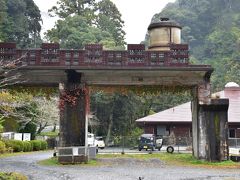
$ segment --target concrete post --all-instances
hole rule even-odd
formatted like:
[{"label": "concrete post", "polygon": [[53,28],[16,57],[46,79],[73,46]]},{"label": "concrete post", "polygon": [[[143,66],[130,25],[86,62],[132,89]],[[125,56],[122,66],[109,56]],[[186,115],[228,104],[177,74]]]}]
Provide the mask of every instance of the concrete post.
[{"label": "concrete post", "polygon": [[61,147],[78,146],[85,146],[85,130],[86,110],[85,106],[86,102],[85,98],[86,99],[84,90],[84,86],[80,84],[67,83],[63,84],[63,88],[64,87],[61,91],[60,104],[60,139],[59,144]]},{"label": "concrete post", "polygon": [[192,117],[192,139],[193,155],[194,157],[198,157],[198,151],[199,145],[198,147],[199,142],[198,137],[199,131],[198,133],[199,129],[198,117],[199,107],[198,98],[197,96],[198,92],[197,87],[195,87],[192,89],[192,93],[193,99],[191,103]]},{"label": "concrete post", "polygon": [[[193,143],[193,156],[200,159],[211,161],[220,161],[228,159],[228,149],[227,142],[228,136],[227,132],[228,128],[227,121],[228,123],[228,111],[229,99],[217,99],[203,98],[203,94],[199,93],[199,87],[195,87],[193,90],[192,113],[192,121]],[[201,96],[198,95],[201,94]]]},{"label": "concrete post", "polygon": [[[86,116],[88,108],[89,103],[88,96],[88,91],[84,84],[81,84],[81,74],[77,73],[74,71],[67,72],[68,80],[67,82],[60,84],[60,126],[59,143],[59,147],[80,147],[85,148],[85,134]],[[63,163],[76,163],[72,156],[65,156],[65,149],[61,148],[62,157],[59,156],[59,161]],[[82,155],[81,158],[74,158],[82,161],[87,161],[86,153],[84,158]],[[79,154],[76,151],[75,154]],[[66,152],[68,151],[70,150],[66,150]]]},{"label": "concrete post", "polygon": [[211,99],[211,104],[206,104],[200,105],[199,110],[199,155],[198,159],[204,159],[210,161],[220,161],[227,160],[228,158],[228,144],[227,146],[228,138],[228,132],[227,134],[228,126],[228,112],[229,100],[227,99]]}]

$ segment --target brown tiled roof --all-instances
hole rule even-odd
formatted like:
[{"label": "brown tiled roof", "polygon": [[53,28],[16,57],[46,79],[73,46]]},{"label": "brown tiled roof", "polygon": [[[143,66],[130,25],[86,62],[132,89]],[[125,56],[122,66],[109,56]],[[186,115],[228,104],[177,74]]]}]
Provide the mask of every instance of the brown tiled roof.
[{"label": "brown tiled roof", "polygon": [[[135,121],[140,123],[143,122],[191,122],[192,120],[191,106],[191,102],[188,102],[163,111],[141,118]],[[226,87],[224,90],[217,93],[220,97],[221,98],[228,98],[229,100],[228,118],[228,122],[235,123],[240,123],[240,87]]]}]

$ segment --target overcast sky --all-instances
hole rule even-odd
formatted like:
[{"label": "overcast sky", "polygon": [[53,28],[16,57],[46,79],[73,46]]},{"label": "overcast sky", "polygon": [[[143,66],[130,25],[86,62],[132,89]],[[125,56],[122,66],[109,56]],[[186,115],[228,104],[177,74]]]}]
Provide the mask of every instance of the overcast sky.
[{"label": "overcast sky", "polygon": [[[122,15],[122,19],[125,21],[125,25],[124,29],[126,33],[126,41],[128,44],[135,43],[139,43],[143,40],[144,40],[148,25],[150,24],[151,19],[154,14],[158,13],[164,8],[166,4],[170,2],[174,2],[176,0],[112,0],[116,5]],[[42,14],[43,22],[43,31],[45,31],[53,27],[56,20],[56,18],[49,17],[47,13],[48,9],[49,9],[54,5],[55,5],[57,0],[34,0],[37,5],[40,9]]]}]

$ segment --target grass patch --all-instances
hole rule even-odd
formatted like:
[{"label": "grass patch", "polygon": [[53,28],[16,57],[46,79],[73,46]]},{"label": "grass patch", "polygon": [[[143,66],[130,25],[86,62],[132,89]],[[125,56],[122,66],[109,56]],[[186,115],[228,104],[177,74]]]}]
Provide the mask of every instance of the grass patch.
[{"label": "grass patch", "polygon": [[58,136],[59,132],[57,131],[53,132],[42,132],[39,134],[38,135],[42,136],[46,136],[53,137],[53,138]]},{"label": "grass patch", "polygon": [[21,152],[7,153],[0,154],[0,159],[3,158],[9,157],[22,155],[29,154],[37,153],[42,152],[46,152],[50,150],[43,150],[41,151],[37,151],[25,152]]},{"label": "grass patch", "polygon": [[4,158],[9,157],[21,155],[33,153],[34,152],[16,152],[14,153],[6,153],[0,154],[0,158]]},{"label": "grass patch", "polygon": [[61,165],[58,161],[56,157],[53,157],[51,158],[39,161],[38,164],[46,166],[50,166]]},{"label": "grass patch", "polygon": [[192,154],[185,154],[178,153],[180,154],[174,153],[175,154],[163,153],[159,153],[157,154],[127,154],[123,155],[119,154],[99,154],[98,153],[97,158],[130,158],[146,160],[155,159],[159,159],[166,162],[168,164],[177,165],[194,166],[212,168],[220,167],[225,168],[240,168],[240,163],[234,162],[230,160],[221,162],[210,162],[199,160],[193,157]]},{"label": "grass patch", "polygon": [[25,180],[29,179],[25,176],[19,173],[13,172],[8,173],[2,172],[0,172],[0,179],[3,180]]},{"label": "grass patch", "polygon": [[[63,165],[59,163],[57,157],[51,157],[53,158],[46,159],[38,162],[38,164],[45,166],[58,166],[60,165],[65,166],[67,165]],[[99,161],[98,163],[97,160],[89,160],[88,163],[84,163],[78,164],[75,165],[82,166],[96,166],[100,165]]]}]

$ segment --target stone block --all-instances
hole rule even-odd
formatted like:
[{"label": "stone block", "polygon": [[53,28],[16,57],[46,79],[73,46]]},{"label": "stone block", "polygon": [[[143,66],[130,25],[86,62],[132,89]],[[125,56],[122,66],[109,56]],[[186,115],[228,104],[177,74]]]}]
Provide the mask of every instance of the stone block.
[{"label": "stone block", "polygon": [[58,162],[62,164],[72,164],[73,162],[73,156],[58,156]]},{"label": "stone block", "polygon": [[73,156],[73,163],[76,163],[74,164],[79,163],[87,163],[88,161],[88,156],[83,155],[79,155],[77,156]]},{"label": "stone block", "polygon": [[58,152],[59,156],[65,155],[63,156],[68,155],[73,155],[73,149],[68,147],[64,147],[66,148],[58,148]]},{"label": "stone block", "polygon": [[89,159],[96,159],[96,157],[97,147],[92,146],[94,147],[89,147],[88,149],[88,153]]}]

